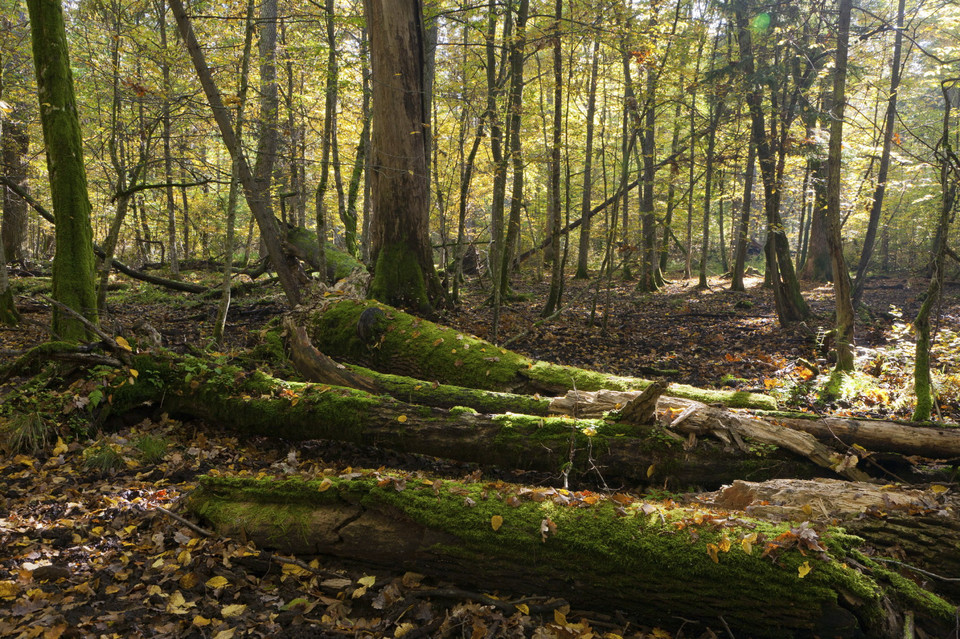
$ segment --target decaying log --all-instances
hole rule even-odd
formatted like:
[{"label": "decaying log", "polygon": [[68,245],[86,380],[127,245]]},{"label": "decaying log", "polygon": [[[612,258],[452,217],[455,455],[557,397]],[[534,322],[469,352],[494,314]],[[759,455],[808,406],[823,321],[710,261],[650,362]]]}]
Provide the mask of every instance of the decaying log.
[{"label": "decaying log", "polygon": [[[809,459],[817,465],[851,479],[861,481],[869,479],[869,475],[856,467],[857,456],[843,456],[820,443],[811,435],[767,422],[750,416],[688,400],[677,398],[661,397],[657,405],[668,432],[684,433],[690,436],[691,448],[695,437],[710,434],[715,436],[728,445],[735,444],[741,450],[749,449],[742,439],[748,437],[756,441],[784,448]],[[566,396],[551,401],[551,413],[558,414],[591,416],[602,415],[608,411],[624,409],[639,397],[641,393],[600,390],[595,392],[569,391]]]},{"label": "decaying log", "polygon": [[[718,429],[710,425],[720,419],[745,425],[760,425],[763,430],[781,433],[781,427],[810,434],[826,444],[841,443],[848,446],[858,445],[869,451],[898,453],[904,455],[918,455],[935,459],[950,459],[960,457],[960,429],[938,428],[923,424],[911,424],[877,420],[828,417],[804,419],[773,416],[760,418],[676,398],[663,396],[658,404],[660,410],[681,411],[680,416],[670,417],[667,422],[683,421],[687,419],[686,411],[695,416],[696,428],[711,432]],[[597,417],[609,411],[620,410],[637,395],[636,391],[623,392],[602,390],[590,393],[586,392],[572,393],[551,400],[550,413]],[[670,425],[677,430],[684,430],[678,426]]]},{"label": "decaying log", "polygon": [[358,389],[373,393],[378,393],[383,391],[371,377],[362,375],[334,361],[317,350],[310,342],[303,327],[295,325],[288,316],[284,318],[283,326],[290,346],[290,360],[297,372],[306,379],[330,384]]},{"label": "decaying log", "polygon": [[939,593],[955,602],[960,601],[960,494],[955,486],[935,484],[922,488],[848,482],[829,479],[808,480],[779,479],[758,483],[738,480],[716,492],[700,495],[698,500],[708,506],[745,511],[748,515],[771,521],[811,521],[838,525],[868,541],[862,551],[869,556],[882,555],[889,559],[880,560],[884,569],[900,572],[926,589]]},{"label": "decaying log", "polygon": [[217,477],[204,477],[187,505],[221,533],[255,541],[258,545],[288,553],[332,555],[399,570],[411,570],[470,587],[560,596],[576,605],[602,611],[625,611],[641,623],[656,625],[678,617],[728,629],[737,637],[899,637],[908,610],[928,636],[939,636],[953,624],[953,607],[942,599],[864,564],[860,541],[841,532],[787,524],[768,524],[745,515],[666,503],[644,503],[626,495],[605,496],[548,489],[529,489],[502,483],[480,484],[355,472],[348,475],[274,481]]}]

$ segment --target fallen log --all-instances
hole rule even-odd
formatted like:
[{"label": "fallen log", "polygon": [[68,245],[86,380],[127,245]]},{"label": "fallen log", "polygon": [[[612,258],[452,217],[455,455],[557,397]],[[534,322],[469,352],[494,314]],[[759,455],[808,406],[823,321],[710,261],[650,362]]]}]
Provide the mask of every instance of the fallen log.
[{"label": "fallen log", "polygon": [[608,420],[505,414],[480,414],[468,408],[443,409],[411,404],[334,385],[291,382],[191,357],[163,353],[135,356],[132,366],[139,376],[119,376],[107,392],[112,398],[111,410],[122,412],[145,404],[173,414],[185,414],[208,419],[240,433],[296,440],[330,439],[511,469],[521,468],[579,477],[590,475],[595,481],[680,488],[691,486],[712,487],[740,478],[809,477],[823,474],[823,469],[776,446],[733,448],[718,440],[704,438],[690,450],[655,425],[640,426]]},{"label": "fallen log", "polygon": [[503,483],[477,484],[398,475],[351,472],[347,474],[277,481],[219,477],[202,477],[198,490],[189,496],[188,507],[220,532],[288,553],[332,555],[397,570],[411,570],[475,588],[559,596],[577,605],[600,611],[624,611],[643,624],[665,624],[678,617],[716,627],[725,626],[737,637],[900,637],[907,616],[932,637],[953,627],[954,607],[944,600],[904,580],[864,565],[863,542],[838,530],[770,523],[744,515],[697,506],[682,507],[670,502],[643,502],[622,493],[608,496],[551,489],[530,489]]},{"label": "fallen log", "polygon": [[[960,493],[953,487],[935,484],[922,488],[848,482],[829,479],[806,480],[779,479],[760,483],[738,481],[715,492],[698,496],[698,501],[712,507],[739,510],[768,521],[812,521],[838,525],[869,542],[862,552],[882,563],[873,570],[899,572],[918,583],[922,588],[938,593],[956,602],[960,601],[960,553],[956,552],[960,545]],[[887,559],[875,559],[881,554]]]},{"label": "fallen log", "polygon": [[[742,434],[754,436],[744,430],[757,428],[775,435],[786,432],[806,433],[829,445],[840,443],[846,446],[859,446],[866,451],[917,455],[935,459],[954,458],[960,457],[960,429],[940,428],[924,424],[832,417],[827,416],[805,419],[778,414],[756,416],[726,411],[687,400],[664,396],[657,405],[661,410],[690,411],[695,420],[680,430],[698,432],[719,432],[735,424]],[[550,414],[576,415],[586,417],[598,417],[611,410],[619,410],[640,394],[636,391],[614,391],[603,390],[595,392],[568,392],[565,396],[551,399]]]},{"label": "fallen log", "polygon": [[[296,310],[293,317],[296,323],[305,327],[309,338],[320,351],[333,358],[384,372],[427,380],[439,380],[458,386],[507,392],[557,394],[573,389],[592,391],[604,388],[620,390],[642,390],[651,384],[649,380],[605,374],[589,370],[532,360],[522,355],[461,332],[416,317],[377,302],[344,299],[324,302],[319,307]],[[667,394],[709,403],[722,403],[728,406],[773,410],[777,402],[768,396],[740,391],[700,389],[682,384],[672,384]],[[367,309],[377,309],[381,312],[373,323],[360,318]],[[362,323],[366,330],[357,331]]]},{"label": "fallen log", "polygon": [[[286,230],[286,238],[287,244],[292,254],[309,265],[315,270],[319,268],[319,247],[316,233],[311,230],[282,222],[278,218],[278,224]],[[338,281],[348,276],[356,270],[366,271],[364,264],[348,253],[337,247],[333,243],[328,241],[325,246],[325,255],[327,282],[333,282]]]}]

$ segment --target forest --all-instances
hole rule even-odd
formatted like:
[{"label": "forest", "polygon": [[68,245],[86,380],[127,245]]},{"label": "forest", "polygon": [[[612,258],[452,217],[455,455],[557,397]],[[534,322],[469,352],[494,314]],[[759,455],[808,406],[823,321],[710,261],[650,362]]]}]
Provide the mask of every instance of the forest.
[{"label": "forest", "polygon": [[960,267],[954,222],[960,173],[960,7],[947,0],[598,0],[71,0],[0,0],[0,635],[15,637],[536,637],[541,638],[960,637],[960,358]]}]

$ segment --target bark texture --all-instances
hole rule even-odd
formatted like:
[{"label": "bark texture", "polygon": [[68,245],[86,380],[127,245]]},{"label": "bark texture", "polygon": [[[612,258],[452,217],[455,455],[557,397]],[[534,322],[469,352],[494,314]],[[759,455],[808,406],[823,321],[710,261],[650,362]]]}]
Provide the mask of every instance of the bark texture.
[{"label": "bark texture", "polygon": [[[29,11],[39,104],[55,220],[56,248],[53,270],[53,294],[55,299],[95,324],[98,320],[96,301],[94,259],[90,217],[91,207],[88,194],[80,126],[73,86],[62,8],[58,0],[30,0],[27,4]],[[89,337],[86,325],[56,307],[53,312],[53,332],[65,341],[76,341]]]}]

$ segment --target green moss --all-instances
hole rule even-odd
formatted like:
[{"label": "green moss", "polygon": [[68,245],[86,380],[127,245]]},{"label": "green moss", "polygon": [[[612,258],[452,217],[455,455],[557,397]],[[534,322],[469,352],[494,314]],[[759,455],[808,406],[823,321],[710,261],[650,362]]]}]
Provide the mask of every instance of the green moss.
[{"label": "green moss", "polygon": [[[313,314],[308,332],[316,347],[329,356],[387,372],[399,370],[421,380],[441,380],[450,385],[476,389],[512,392],[536,391],[558,394],[574,388],[586,391],[604,390],[642,390],[650,384],[650,380],[616,376],[578,368],[537,361],[477,338],[419,318],[382,304],[342,299]],[[669,395],[697,400],[706,403],[723,403],[729,406],[776,409],[776,401],[771,397],[742,391],[706,390],[673,383],[667,391]],[[385,331],[365,342],[356,330],[362,312],[371,306],[385,312]]]},{"label": "green moss", "polygon": [[369,297],[396,306],[414,309],[422,313],[432,312],[432,306],[428,297],[423,269],[414,251],[406,243],[396,243],[382,246],[378,255],[374,269],[374,276],[369,289]]},{"label": "green moss", "polygon": [[[321,481],[202,478],[198,494],[190,498],[191,507],[219,524],[232,525],[240,517],[249,519],[257,510],[229,511],[231,503],[277,504],[277,508],[262,516],[269,519],[289,510],[302,520],[301,508],[338,501],[375,510],[388,507],[433,530],[452,535],[459,542],[438,544],[432,550],[484,565],[523,565],[526,576],[569,574],[572,579],[599,580],[605,590],[643,599],[651,611],[659,606],[703,611],[704,616],[723,614],[729,622],[755,620],[753,608],[761,601],[791,602],[788,610],[778,611],[800,624],[821,614],[822,609],[835,606],[838,591],[860,601],[858,616],[876,622],[882,613],[881,597],[889,589],[843,562],[855,540],[840,533],[820,556],[804,555],[793,549],[777,550],[774,558],[761,558],[762,539],[774,539],[789,528],[743,517],[733,519],[694,507],[684,508],[661,504],[636,502],[624,507],[609,499],[592,498],[586,503],[582,494],[565,493],[534,499],[518,487],[503,483],[479,484],[444,481],[433,483],[410,482],[399,491],[396,483],[371,474],[356,479],[328,478]],[[912,595],[906,584],[890,580],[890,587],[900,596],[913,597],[941,616],[948,611],[917,588]],[[761,535],[750,555],[739,541],[751,534]],[[546,520],[553,524],[545,539],[540,531]],[[797,569],[806,564],[813,570],[801,578]],[[495,516],[503,519],[496,531],[491,524]]]},{"label": "green moss", "polygon": [[472,408],[463,406],[455,406],[450,408],[450,413],[453,415],[459,415],[464,414],[477,415],[479,412]]}]

